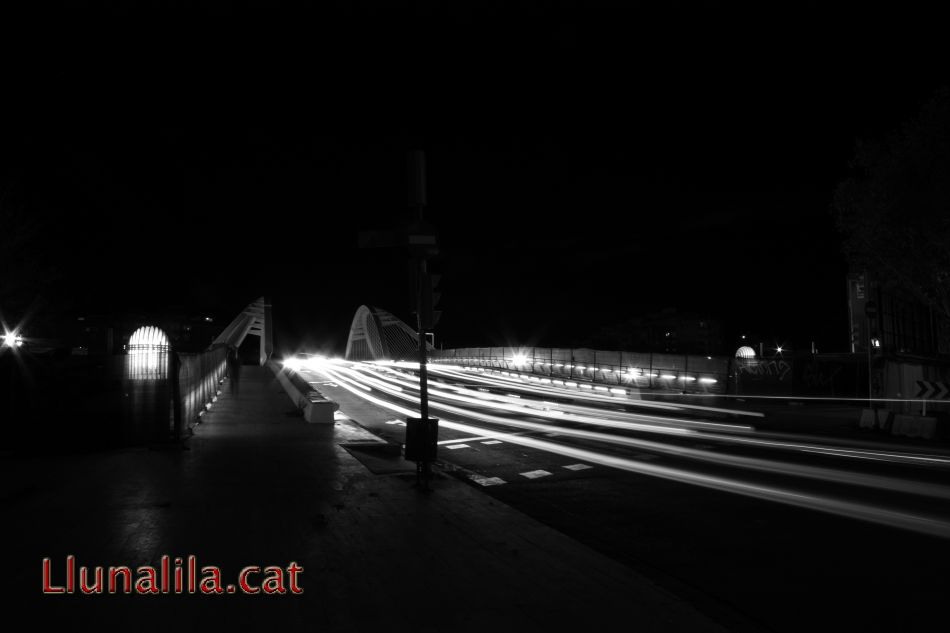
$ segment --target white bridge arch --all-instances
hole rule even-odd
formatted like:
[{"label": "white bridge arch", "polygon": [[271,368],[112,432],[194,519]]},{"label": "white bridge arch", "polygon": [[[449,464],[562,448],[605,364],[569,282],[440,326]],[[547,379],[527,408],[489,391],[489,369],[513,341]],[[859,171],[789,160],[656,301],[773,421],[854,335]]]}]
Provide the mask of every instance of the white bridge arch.
[{"label": "white bridge arch", "polygon": [[[361,305],[357,310],[352,321],[345,354],[346,360],[413,360],[418,358],[418,334],[414,329],[387,311],[376,307]],[[426,346],[428,350],[434,350],[433,346],[427,342]]]},{"label": "white bridge arch", "polygon": [[262,366],[269,359],[273,352],[273,333],[270,302],[266,297],[261,297],[247,305],[242,312],[229,324],[213,342],[210,347],[223,344],[240,347],[248,334],[258,336],[260,340],[259,362]]}]

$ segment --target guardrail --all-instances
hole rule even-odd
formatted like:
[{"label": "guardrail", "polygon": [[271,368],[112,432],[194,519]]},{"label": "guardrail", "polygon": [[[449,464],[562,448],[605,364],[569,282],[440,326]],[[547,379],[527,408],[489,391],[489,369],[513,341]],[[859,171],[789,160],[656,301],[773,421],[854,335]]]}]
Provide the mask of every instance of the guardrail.
[{"label": "guardrail", "polygon": [[726,357],[596,350],[584,348],[523,348],[488,347],[439,350],[431,351],[431,362],[462,365],[528,373],[561,379],[621,386],[628,386],[683,393],[725,393],[729,385],[730,359]]}]

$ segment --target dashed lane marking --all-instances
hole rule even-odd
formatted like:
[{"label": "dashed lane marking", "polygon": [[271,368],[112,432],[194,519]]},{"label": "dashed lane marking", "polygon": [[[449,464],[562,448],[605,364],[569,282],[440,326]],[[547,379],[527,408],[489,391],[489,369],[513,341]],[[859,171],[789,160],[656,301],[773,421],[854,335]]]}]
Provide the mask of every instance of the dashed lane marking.
[{"label": "dashed lane marking", "polygon": [[552,475],[552,473],[544,470],[535,470],[522,473],[519,474],[525,477],[531,479],[539,478]]},{"label": "dashed lane marking", "polygon": [[452,444],[447,446],[447,448],[452,450],[464,448],[469,448],[471,447],[467,444]]},{"label": "dashed lane marking", "polygon": [[492,445],[504,443],[502,441],[498,440],[489,440],[491,441],[486,441],[482,442],[482,444],[487,445]]},{"label": "dashed lane marking", "polygon": [[592,466],[581,463],[576,464],[566,465],[565,464],[564,468],[569,470],[576,471],[588,469],[592,468]]},{"label": "dashed lane marking", "polygon": [[390,420],[385,422],[387,423],[385,424],[392,425],[406,426],[406,422],[398,420]]}]

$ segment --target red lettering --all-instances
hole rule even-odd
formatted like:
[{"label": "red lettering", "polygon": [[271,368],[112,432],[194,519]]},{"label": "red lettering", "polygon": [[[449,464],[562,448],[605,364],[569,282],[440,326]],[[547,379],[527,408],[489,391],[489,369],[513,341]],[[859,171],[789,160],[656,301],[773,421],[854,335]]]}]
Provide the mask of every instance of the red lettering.
[{"label": "red lettering", "polygon": [[43,594],[61,594],[66,592],[65,587],[55,587],[51,585],[51,558],[44,558],[42,561]]}]

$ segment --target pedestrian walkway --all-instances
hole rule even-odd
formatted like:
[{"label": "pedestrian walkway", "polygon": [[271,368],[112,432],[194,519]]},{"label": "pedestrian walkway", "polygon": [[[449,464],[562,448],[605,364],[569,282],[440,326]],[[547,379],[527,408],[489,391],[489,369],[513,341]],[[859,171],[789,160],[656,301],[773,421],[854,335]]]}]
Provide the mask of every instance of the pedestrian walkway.
[{"label": "pedestrian walkway", "polygon": [[[10,606],[46,628],[66,624],[77,630],[138,630],[477,631],[577,631],[619,626],[639,632],[721,630],[691,607],[625,567],[455,479],[437,473],[431,493],[416,491],[412,472],[375,475],[339,445],[366,433],[348,420],[329,425],[307,424],[267,368],[244,367],[239,393],[225,389],[183,450],[134,450],[26,461],[4,458],[2,475],[15,482],[4,488],[4,544],[10,553],[3,581]],[[197,556],[198,565],[218,565],[227,584],[247,565],[300,565],[301,595],[139,595],[55,596],[41,594],[41,559],[51,557],[54,584],[62,584],[66,555],[76,555],[78,565],[160,565],[161,556]]]}]

